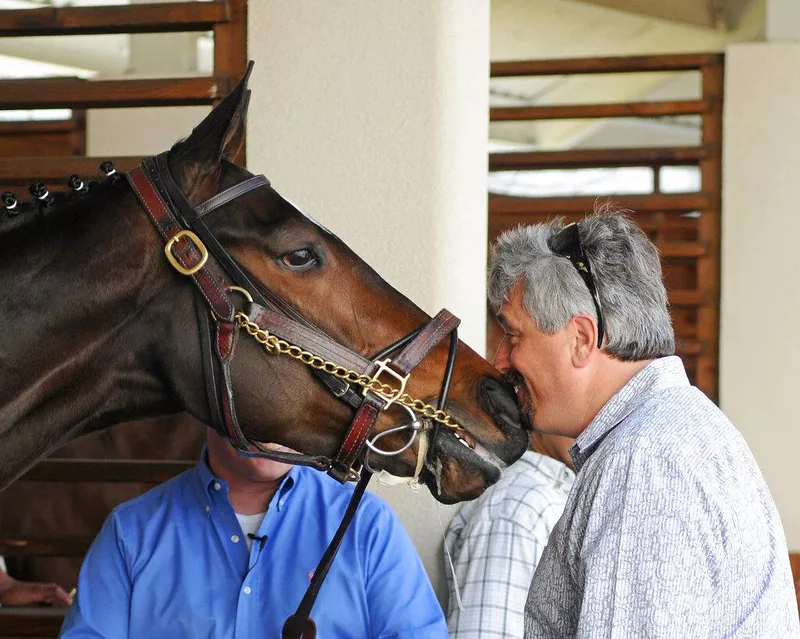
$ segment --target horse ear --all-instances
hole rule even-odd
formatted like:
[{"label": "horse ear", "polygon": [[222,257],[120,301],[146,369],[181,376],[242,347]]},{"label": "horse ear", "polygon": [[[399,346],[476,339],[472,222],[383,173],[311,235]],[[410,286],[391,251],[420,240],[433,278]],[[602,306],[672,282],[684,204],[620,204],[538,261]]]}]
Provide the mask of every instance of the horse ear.
[{"label": "horse ear", "polygon": [[203,178],[218,176],[223,160],[234,160],[243,146],[247,112],[251,91],[246,87],[254,65],[251,60],[244,75],[235,88],[196,126],[188,137],[174,145],[170,151],[169,158],[178,181],[185,187]]}]

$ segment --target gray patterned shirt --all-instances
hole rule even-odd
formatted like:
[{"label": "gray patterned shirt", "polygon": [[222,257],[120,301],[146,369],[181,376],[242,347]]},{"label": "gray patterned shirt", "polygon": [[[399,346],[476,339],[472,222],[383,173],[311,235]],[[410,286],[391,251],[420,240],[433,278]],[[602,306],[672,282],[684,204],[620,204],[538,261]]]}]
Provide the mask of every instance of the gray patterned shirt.
[{"label": "gray patterned shirt", "polygon": [[528,596],[525,615],[526,637],[762,637],[772,639],[800,636],[800,627],[784,532],[769,490],[743,438],[719,409],[688,382],[680,358],[672,357],[655,360],[640,372],[608,402],[578,438],[570,451],[578,474],[563,515],[555,527],[535,573]]}]

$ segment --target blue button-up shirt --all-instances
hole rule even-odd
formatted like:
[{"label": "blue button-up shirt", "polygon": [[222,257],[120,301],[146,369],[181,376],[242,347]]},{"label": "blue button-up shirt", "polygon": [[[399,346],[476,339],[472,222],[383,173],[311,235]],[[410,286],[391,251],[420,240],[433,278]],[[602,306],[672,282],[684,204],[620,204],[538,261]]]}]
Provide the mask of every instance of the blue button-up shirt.
[{"label": "blue button-up shirt", "polygon": [[[317,564],[341,520],[354,487],[344,487],[320,472],[295,466],[280,485],[256,534],[267,538],[265,543],[254,542],[250,551],[229,501],[227,483],[213,476],[204,456],[195,468],[116,508],[107,519],[85,558],[78,581],[77,595],[62,628],[62,638],[86,637],[172,639],[280,637],[282,625],[301,601]],[[319,638],[438,638],[447,636],[443,613],[413,545],[396,516],[378,496],[366,493],[312,610]]]}]

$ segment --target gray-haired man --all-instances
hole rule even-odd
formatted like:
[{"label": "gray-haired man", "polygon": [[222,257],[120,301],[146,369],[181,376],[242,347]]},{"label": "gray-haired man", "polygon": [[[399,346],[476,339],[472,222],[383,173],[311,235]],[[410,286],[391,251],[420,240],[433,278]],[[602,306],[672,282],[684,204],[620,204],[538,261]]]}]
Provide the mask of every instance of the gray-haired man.
[{"label": "gray-haired man", "polygon": [[674,356],[674,339],[657,249],[633,222],[621,215],[595,214],[575,225],[547,224],[516,228],[500,237],[494,248],[489,279],[489,298],[507,332],[494,363],[514,379],[523,411],[536,430],[578,438],[569,451],[578,474],[561,519],[557,522],[533,578],[525,612],[526,637],[578,636],[661,637],[797,637],[800,630],[784,532],[769,490],[742,436],[716,406],[688,382],[681,360]]}]

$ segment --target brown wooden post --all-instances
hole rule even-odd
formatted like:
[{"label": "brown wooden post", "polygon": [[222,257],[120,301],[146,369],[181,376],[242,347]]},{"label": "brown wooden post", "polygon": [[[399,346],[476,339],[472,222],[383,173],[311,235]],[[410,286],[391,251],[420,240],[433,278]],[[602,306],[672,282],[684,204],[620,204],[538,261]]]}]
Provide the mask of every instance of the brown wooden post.
[{"label": "brown wooden post", "polygon": [[[213,31],[214,35],[214,75],[218,77],[225,76],[232,78],[232,82],[236,82],[244,73],[248,64],[247,49],[247,0],[228,0],[227,4],[229,21],[215,24]],[[246,145],[243,145],[236,161],[242,165],[246,165]],[[233,89],[232,84],[227,90]]]},{"label": "brown wooden post", "polygon": [[718,401],[719,312],[720,296],[721,187],[722,175],[721,165],[722,141],[722,108],[724,85],[724,66],[722,54],[711,59],[702,69],[702,85],[703,99],[711,104],[702,117],[702,143],[708,152],[706,157],[700,161],[702,191],[709,195],[709,203],[701,212],[698,230],[698,240],[706,245],[707,251],[697,262],[697,288],[707,294],[707,302],[697,310],[697,338],[703,346],[703,351],[697,361],[696,385],[714,401]]}]

